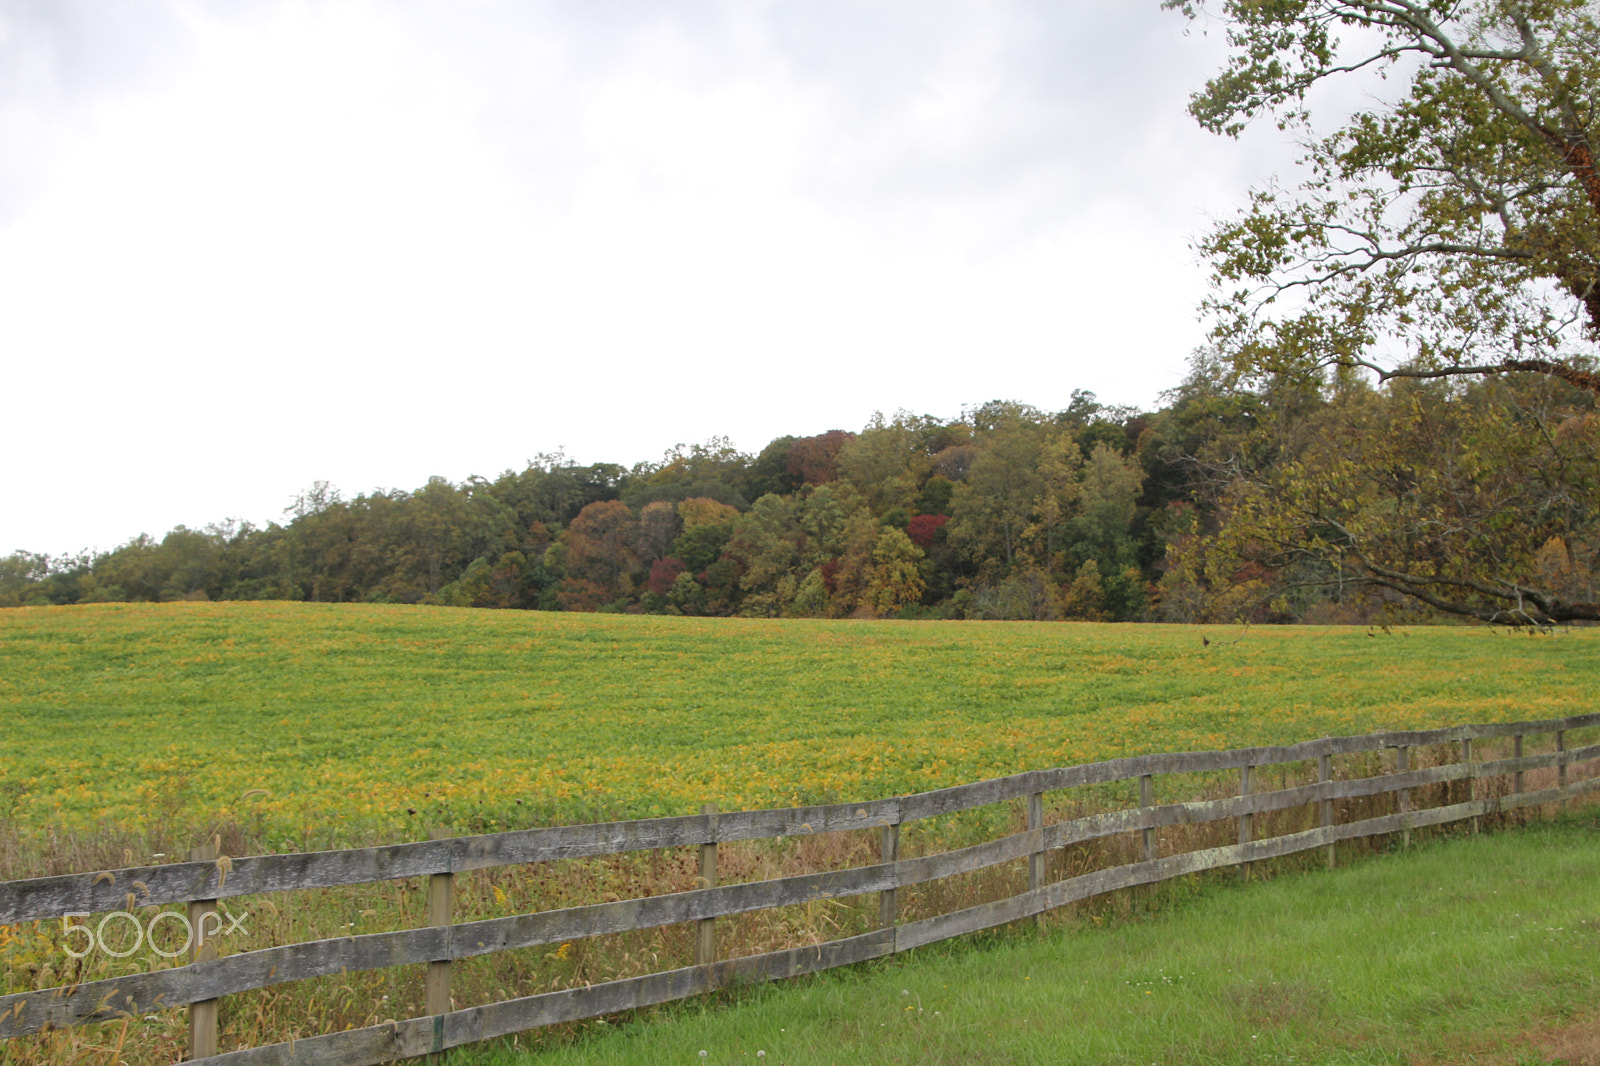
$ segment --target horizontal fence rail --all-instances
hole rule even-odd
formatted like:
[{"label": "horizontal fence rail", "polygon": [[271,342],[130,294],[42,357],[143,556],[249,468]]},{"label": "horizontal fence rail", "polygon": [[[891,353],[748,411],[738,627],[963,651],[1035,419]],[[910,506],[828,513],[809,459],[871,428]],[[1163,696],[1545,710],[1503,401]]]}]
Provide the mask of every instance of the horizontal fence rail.
[{"label": "horizontal fence rail", "polygon": [[[215,1046],[215,1002],[222,997],[315,977],[423,963],[447,983],[449,962],[497,952],[696,921],[707,934],[717,917],[880,892],[884,929],[842,939],[723,961],[706,960],[698,965],[315,1037],[204,1057],[219,1066],[368,1066],[543,1026],[686,998],[732,982],[774,979],[842,966],[1023,919],[1101,893],[1323,848],[1348,840],[1410,831],[1600,792],[1600,776],[1568,777],[1600,757],[1600,743],[1568,749],[1565,733],[1600,724],[1595,714],[1552,720],[1326,738],[1289,746],[1141,756],[1027,773],[913,795],[856,803],[776,810],[703,813],[695,816],[555,827],[343,851],[225,858],[0,883],[0,925],[187,902],[193,909],[238,896],[363,884],[651,849],[697,846],[711,853],[709,888],[478,921],[328,939],[212,957],[170,969],[0,997],[0,1039],[186,1005],[207,1005],[211,1033],[191,1038],[205,1051]],[[875,829],[885,839],[878,864],[715,887],[715,844]],[[965,848],[912,858],[898,858],[895,842],[904,823],[1020,799],[1029,800],[1028,829]],[[894,891],[1027,858],[1030,888],[1007,898],[914,921],[895,923]],[[1069,845],[1145,830],[1145,860],[1043,883],[1042,856]],[[1061,789],[1139,781],[1141,805],[1043,824],[1041,795]],[[1239,771],[1241,794],[1217,799],[1154,805],[1149,798],[1152,775]],[[1157,857],[1152,831],[1163,827],[1237,819],[1240,843]],[[1424,809],[1411,808],[1411,789],[1510,775],[1515,791]],[[1318,828],[1252,840],[1255,815],[1317,804],[1324,813]],[[1332,780],[1328,758],[1397,749],[1394,772]],[[1320,781],[1266,792],[1251,789],[1252,775],[1264,767],[1316,762]],[[1331,802],[1397,793],[1397,813],[1333,825]],[[1455,745],[1468,760],[1412,769],[1405,753],[1436,745]],[[1472,741],[1514,737],[1514,757],[1470,762]],[[1523,774],[1555,768],[1556,787],[1523,791]],[[1556,750],[1522,755],[1524,738],[1552,734]]]}]

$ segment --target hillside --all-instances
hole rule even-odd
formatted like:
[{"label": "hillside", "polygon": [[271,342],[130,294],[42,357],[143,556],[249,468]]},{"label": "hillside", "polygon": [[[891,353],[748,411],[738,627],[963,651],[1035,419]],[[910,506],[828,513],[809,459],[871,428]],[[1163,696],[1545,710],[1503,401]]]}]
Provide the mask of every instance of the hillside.
[{"label": "hillside", "polygon": [[478,830],[599,816],[684,813],[711,799],[728,809],[862,798],[931,788],[1029,769],[1152,751],[1217,748],[1404,727],[1556,716],[1590,711],[1600,672],[1593,632],[1530,636],[1480,629],[1429,627],[1385,633],[1363,628],[743,620],[483,611],[425,607],[259,603],[88,606],[0,611],[0,814],[18,828],[130,828],[236,820],[278,845],[358,839],[415,839],[434,823]]}]

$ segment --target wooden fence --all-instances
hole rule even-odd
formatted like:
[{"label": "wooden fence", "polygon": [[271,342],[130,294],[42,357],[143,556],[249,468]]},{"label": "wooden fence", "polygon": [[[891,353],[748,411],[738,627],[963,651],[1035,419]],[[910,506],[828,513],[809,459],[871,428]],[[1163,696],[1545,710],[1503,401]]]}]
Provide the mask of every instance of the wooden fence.
[{"label": "wooden fence", "polygon": [[[184,863],[0,883],[0,925],[122,909],[184,903],[201,930],[221,898],[428,876],[428,927],[315,941],[215,957],[215,935],[201,944],[187,966],[0,998],[0,1039],[189,1004],[191,1057],[219,1066],[358,1066],[417,1056],[526,1030],[690,997],[731,982],[781,978],[851,964],[1022,919],[1099,893],[1325,847],[1330,866],[1337,841],[1410,831],[1600,791],[1600,743],[1570,748],[1567,732],[1600,724],[1597,714],[1564,719],[1322,739],[1286,747],[1145,756],[1038,771],[908,796],[809,808],[720,812],[711,804],[696,816],[544,828],[352,850],[225,859],[203,853]],[[452,875],[492,867],[678,847],[698,847],[704,887],[686,892],[457,924],[449,922]],[[426,1016],[216,1055],[216,1003],[225,996],[307,978],[427,962]],[[696,922],[695,966],[454,1010],[448,1004],[451,960],[611,933]],[[878,892],[880,929],[828,942],[722,961],[715,959],[715,920],[721,916]],[[715,884],[719,843],[856,830],[879,833],[880,862],[863,867],[724,886]],[[1029,888],[1015,896],[915,921],[898,921],[895,890],[1027,858]],[[1027,800],[1027,830],[965,848],[913,858],[898,858],[899,830],[906,823],[1014,800]],[[1052,849],[1141,830],[1144,860],[1047,883],[1045,857]],[[1061,789],[1138,781],[1139,805],[1046,824],[1044,795]],[[1152,802],[1154,775],[1230,773],[1239,772],[1238,796],[1159,805]],[[1157,854],[1157,828],[1236,819],[1239,843],[1163,856]],[[1255,839],[1255,815],[1310,806],[1319,826],[1265,839]],[[1394,751],[1393,769],[1368,777],[1334,779],[1335,756]],[[1258,769],[1297,763],[1317,765],[1316,783],[1259,792]],[[1393,812],[1336,825],[1334,802],[1393,793]],[[1412,790],[1448,782],[1466,782],[1464,800],[1430,808],[1415,807]],[[1414,769],[1412,751],[1451,744],[1460,761]],[[1512,757],[1474,762],[1474,741],[1513,738]],[[1554,785],[1525,791],[1523,774],[1554,768]],[[1547,751],[1524,754],[1525,739],[1552,735]],[[1486,779],[1504,783],[1491,796]]]}]

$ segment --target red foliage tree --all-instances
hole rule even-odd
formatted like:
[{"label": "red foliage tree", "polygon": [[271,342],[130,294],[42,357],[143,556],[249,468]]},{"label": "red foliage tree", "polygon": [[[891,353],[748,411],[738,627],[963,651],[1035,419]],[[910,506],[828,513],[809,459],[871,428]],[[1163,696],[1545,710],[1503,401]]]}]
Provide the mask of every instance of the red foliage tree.
[{"label": "red foliage tree", "polygon": [[686,572],[687,566],[677,558],[667,557],[658,560],[652,564],[647,585],[652,593],[665,597],[671,589],[679,574]]},{"label": "red foliage tree", "polygon": [[925,550],[931,546],[937,533],[949,520],[949,516],[942,514],[919,514],[912,518],[907,527],[907,534],[915,545]]},{"label": "red foliage tree", "polygon": [[840,430],[831,430],[816,436],[799,438],[790,445],[786,460],[787,470],[790,476],[801,480],[804,484],[819,485],[833,480],[837,475],[837,464],[839,453],[848,442],[854,439],[855,434]]}]

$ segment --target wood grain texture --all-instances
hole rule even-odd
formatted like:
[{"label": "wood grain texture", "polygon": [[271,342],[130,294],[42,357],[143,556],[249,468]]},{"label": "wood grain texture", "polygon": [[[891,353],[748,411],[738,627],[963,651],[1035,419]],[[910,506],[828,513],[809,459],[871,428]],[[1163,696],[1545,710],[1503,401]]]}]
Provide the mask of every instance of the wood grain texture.
[{"label": "wood grain texture", "polygon": [[[1333,782],[1332,760],[1331,755],[1325,754],[1318,759],[1318,785],[1327,786]],[[1328,828],[1334,825],[1335,821],[1334,803],[1330,800],[1325,800],[1320,803],[1319,824],[1321,828]],[[1327,867],[1330,871],[1336,867],[1336,846],[1330,842],[1325,847],[1325,859]]]},{"label": "wood grain texture", "polygon": [[[898,860],[899,840],[899,827],[896,823],[881,827],[879,843],[879,865],[893,864]],[[890,888],[879,892],[879,928],[889,928],[896,924],[898,913],[897,894],[896,889]]]},{"label": "wood grain texture", "polygon": [[[1401,745],[1396,748],[1396,775],[1403,774],[1409,770],[1409,747]],[[1402,787],[1397,790],[1396,799],[1398,813],[1405,815],[1411,810],[1410,789]],[[1409,821],[1401,834],[1402,848],[1409,848],[1411,843]],[[1519,736],[1517,744],[1517,755],[1521,755],[1521,741]]]},{"label": "wood grain texture", "polygon": [[[440,1014],[450,1010],[451,961],[447,953],[430,961],[426,972],[424,997],[425,1007],[429,1014]],[[453,873],[436,873],[429,876],[426,889],[427,907],[427,926],[437,928],[450,926],[452,921]],[[434,839],[449,839],[446,831],[436,829],[433,833]]]},{"label": "wood grain texture", "polygon": [[[192,935],[191,963],[203,963],[218,957],[217,935],[222,927],[216,917],[218,909],[215,899],[189,901],[186,909]],[[214,999],[196,999],[190,1004],[187,1022],[189,1059],[214,1055],[218,1046],[218,1001]],[[218,845],[214,841],[190,851],[188,858],[193,862],[215,862],[218,856]]]},{"label": "wood grain texture", "polygon": [[[718,873],[718,851],[717,836],[718,808],[715,803],[705,803],[700,812],[710,820],[711,841],[699,846],[697,888],[710,889],[717,887]],[[697,920],[694,945],[694,961],[696,965],[704,965],[715,961],[715,917],[707,917]]]}]

